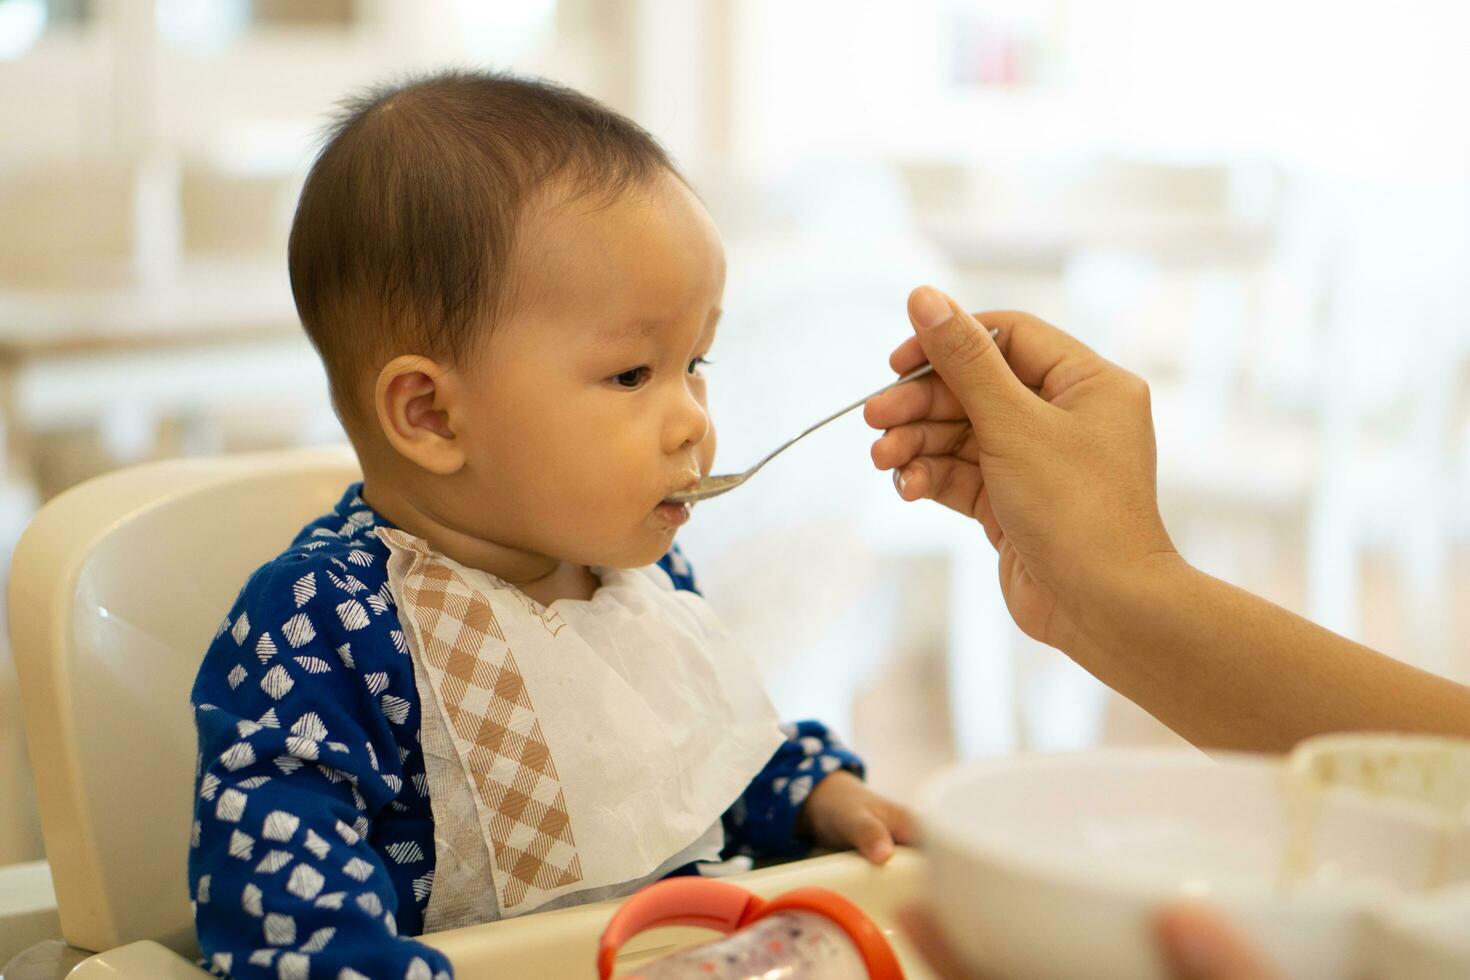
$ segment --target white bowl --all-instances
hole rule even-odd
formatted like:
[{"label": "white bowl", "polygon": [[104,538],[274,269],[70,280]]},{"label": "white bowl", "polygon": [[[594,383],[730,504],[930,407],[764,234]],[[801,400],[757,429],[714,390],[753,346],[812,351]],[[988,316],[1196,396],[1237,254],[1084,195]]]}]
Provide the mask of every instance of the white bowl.
[{"label": "white bowl", "polygon": [[[961,957],[978,972],[1009,979],[1142,980],[1165,977],[1155,940],[1154,918],[1161,905],[1184,897],[1199,899],[1220,910],[1257,944],[1285,977],[1336,979],[1386,966],[1380,946],[1388,935],[1415,956],[1429,929],[1422,914],[1407,924],[1388,915],[1406,902],[1430,903],[1445,873],[1445,816],[1410,802],[1330,790],[1321,799],[1321,809],[1308,813],[1288,791],[1279,759],[1227,755],[1211,759],[1191,750],[1112,752],[985,761],[953,770],[930,784],[920,808],[930,881],[927,893],[945,932]],[[1304,859],[1305,875],[1289,888],[1282,878],[1291,854]],[[1310,845],[1304,853],[1290,844],[1295,828],[1305,828]],[[1458,860],[1451,876],[1470,878]]]}]

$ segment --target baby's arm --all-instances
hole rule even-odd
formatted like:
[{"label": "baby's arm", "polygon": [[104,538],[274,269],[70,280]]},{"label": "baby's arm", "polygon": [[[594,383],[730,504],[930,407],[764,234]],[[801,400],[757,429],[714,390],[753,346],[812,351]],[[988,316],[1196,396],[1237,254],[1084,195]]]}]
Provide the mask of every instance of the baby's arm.
[{"label": "baby's arm", "polygon": [[810,851],[812,841],[798,830],[799,819],[812,792],[835,772],[846,772],[859,781],[865,772],[862,761],[848,749],[820,722],[808,720],[781,726],[786,740],[724,816],[727,850],[759,857],[798,857]]},{"label": "baby's arm", "polygon": [[756,856],[800,856],[813,843],[832,848],[855,848],[872,863],[883,864],[892,856],[894,844],[912,844],[915,837],[913,818],[907,808],[872,791],[863,783],[863,764],[826,727],[812,720],[782,727],[789,738],[725,817],[727,842]]},{"label": "baby's arm", "polygon": [[[423,944],[397,935],[398,896],[382,857],[369,842],[375,816],[391,802],[401,786],[402,774],[394,740],[371,688],[339,653],[342,637],[329,636],[329,609],[288,626],[293,610],[280,608],[279,594],[291,596],[291,582],[271,582],[282,570],[267,568],[251,584],[207,654],[194,691],[201,758],[189,872],[196,926],[205,958],[216,971],[236,977],[436,980],[452,975],[447,958]],[[391,854],[394,843],[379,841]]]}]

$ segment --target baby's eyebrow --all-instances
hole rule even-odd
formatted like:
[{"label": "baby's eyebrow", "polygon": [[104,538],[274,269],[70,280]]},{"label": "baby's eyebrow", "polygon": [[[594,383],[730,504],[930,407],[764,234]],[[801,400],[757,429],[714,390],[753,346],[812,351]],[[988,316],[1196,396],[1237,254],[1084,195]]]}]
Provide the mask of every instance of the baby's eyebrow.
[{"label": "baby's eyebrow", "polygon": [[[663,324],[659,320],[647,319],[641,319],[617,323],[607,323],[600,326],[597,332],[599,343],[610,345],[618,343],[645,339],[657,332]],[[711,329],[718,325],[723,311],[719,308],[712,310],[707,322],[706,329]]]},{"label": "baby's eyebrow", "polygon": [[616,343],[622,341],[646,338],[657,331],[659,325],[657,321],[649,320],[637,320],[618,323],[611,323],[600,326],[598,330],[599,340],[604,343]]}]

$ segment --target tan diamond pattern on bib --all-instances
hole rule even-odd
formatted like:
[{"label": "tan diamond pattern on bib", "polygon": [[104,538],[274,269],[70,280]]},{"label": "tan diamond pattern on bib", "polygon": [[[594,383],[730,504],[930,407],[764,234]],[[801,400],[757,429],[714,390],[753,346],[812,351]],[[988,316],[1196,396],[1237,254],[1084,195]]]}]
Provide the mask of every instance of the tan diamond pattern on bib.
[{"label": "tan diamond pattern on bib", "polygon": [[[405,579],[423,657],[484,811],[489,814],[488,838],[493,844],[500,908],[512,912],[534,890],[556,889],[582,880],[583,875],[561,784],[522,676],[488,600],[452,569],[419,550]],[[544,623],[554,634],[561,624]]]}]

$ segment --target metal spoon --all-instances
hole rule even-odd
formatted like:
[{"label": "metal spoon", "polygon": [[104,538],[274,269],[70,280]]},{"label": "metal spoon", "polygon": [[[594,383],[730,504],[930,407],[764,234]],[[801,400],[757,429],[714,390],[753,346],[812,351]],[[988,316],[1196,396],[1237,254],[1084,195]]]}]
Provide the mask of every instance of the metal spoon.
[{"label": "metal spoon", "polygon": [[816,423],[782,445],[748,469],[741,473],[709,476],[703,478],[690,490],[674,493],[667,499],[676,503],[691,503],[712,498],[728,492],[744,483],[772,459],[803,438],[821,427],[860,406],[870,399],[891,389],[930,374],[934,370],[931,364],[926,365],[901,377],[895,381],[858,400]]}]

